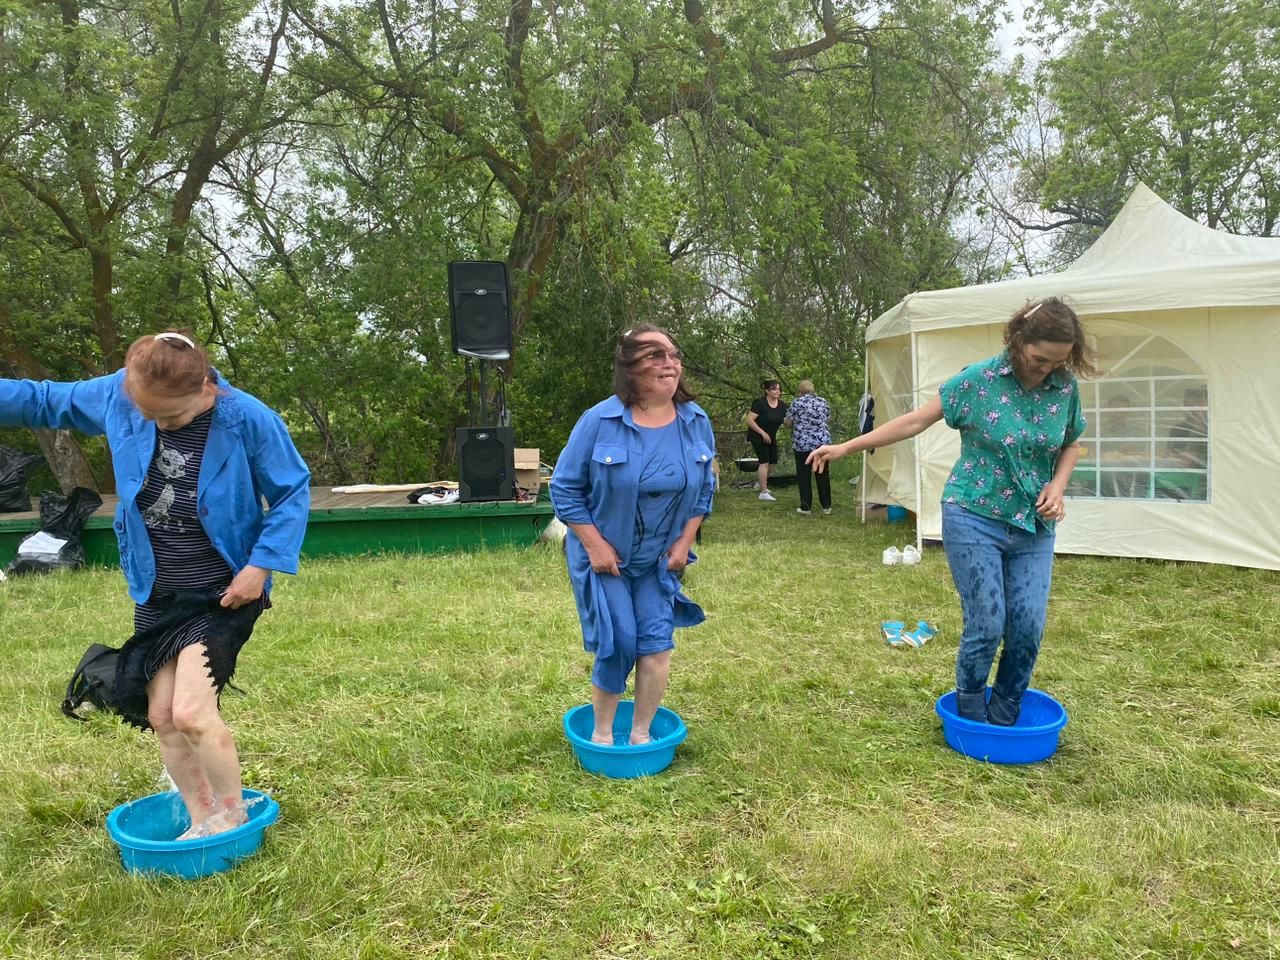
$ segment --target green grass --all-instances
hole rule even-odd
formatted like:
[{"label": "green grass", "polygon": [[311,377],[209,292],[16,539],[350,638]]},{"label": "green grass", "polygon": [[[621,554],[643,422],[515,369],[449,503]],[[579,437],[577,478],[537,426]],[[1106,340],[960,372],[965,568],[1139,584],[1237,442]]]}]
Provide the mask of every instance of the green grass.
[{"label": "green grass", "polygon": [[[57,713],[63,686],[87,643],[123,641],[131,612],[118,571],[93,571],[0,584],[0,956],[66,958],[789,957],[1272,957],[1280,955],[1280,682],[1280,577],[1271,572],[1129,560],[1060,557],[1037,682],[1067,704],[1072,719],[1050,763],[1011,769],[966,760],[943,745],[932,702],[951,686],[960,612],[940,550],[928,550],[920,568],[883,568],[878,554],[908,530],[854,519],[845,485],[834,516],[797,517],[793,489],[771,505],[732,489],[721,496],[687,589],[709,611],[706,625],[680,633],[668,702],[691,729],[670,770],[651,780],[618,782],[588,776],[576,765],[559,726],[564,709],[587,699],[589,670],[558,549],[308,563],[300,578],[283,578],[240,667],[223,709],[237,736],[248,785],[272,791],[283,810],[260,855],[222,876],[194,882],[126,876],[102,824],[112,806],[155,790],[160,767],[153,740],[104,715],[77,725]],[[887,649],[877,637],[877,621],[890,616],[939,622],[944,632],[921,651]]]}]

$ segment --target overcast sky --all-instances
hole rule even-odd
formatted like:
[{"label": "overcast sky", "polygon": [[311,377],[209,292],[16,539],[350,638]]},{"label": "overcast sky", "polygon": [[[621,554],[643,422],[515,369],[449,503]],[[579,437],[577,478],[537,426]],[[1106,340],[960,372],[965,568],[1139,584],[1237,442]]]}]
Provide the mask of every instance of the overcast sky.
[{"label": "overcast sky", "polygon": [[1012,58],[1019,50],[1014,44],[1022,36],[1024,12],[1027,6],[1026,0],[1005,0],[1005,8],[1011,18],[1009,23],[1002,26],[998,32],[997,37],[998,44],[1008,58]]}]

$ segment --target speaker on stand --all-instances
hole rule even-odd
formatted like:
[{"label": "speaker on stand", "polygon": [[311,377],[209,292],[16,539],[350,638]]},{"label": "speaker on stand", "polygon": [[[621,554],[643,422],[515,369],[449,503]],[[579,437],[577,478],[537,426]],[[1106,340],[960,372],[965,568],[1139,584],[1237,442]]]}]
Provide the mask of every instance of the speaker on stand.
[{"label": "speaker on stand", "polygon": [[448,265],[450,316],[454,351],[461,355],[489,361],[510,359],[512,348],[512,329],[509,287],[505,263],[498,261],[452,261]]},{"label": "speaker on stand", "polygon": [[[511,500],[515,495],[514,433],[506,407],[505,382],[499,369],[492,416],[490,412],[490,389],[486,376],[486,365],[511,358],[513,338],[507,266],[499,261],[453,261],[448,264],[450,319],[454,352],[466,358],[467,398],[469,426],[457,429],[455,438],[459,459],[459,501],[464,502]],[[472,394],[472,360],[478,364],[479,426]]]},{"label": "speaker on stand", "polygon": [[515,496],[514,431],[510,426],[496,427],[465,427],[457,429],[455,437],[459,455],[459,502],[510,500]]}]

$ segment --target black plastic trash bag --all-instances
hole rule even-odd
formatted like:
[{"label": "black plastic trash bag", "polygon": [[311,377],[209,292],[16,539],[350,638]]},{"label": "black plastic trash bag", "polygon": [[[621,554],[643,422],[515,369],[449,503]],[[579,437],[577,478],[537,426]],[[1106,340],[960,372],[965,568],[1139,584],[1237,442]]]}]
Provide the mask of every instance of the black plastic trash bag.
[{"label": "black plastic trash bag", "polygon": [[30,510],[30,500],[25,490],[30,473],[45,459],[40,455],[24,453],[5,446],[0,446],[0,513],[13,512],[24,512]]},{"label": "black plastic trash bag", "polygon": [[27,537],[20,544],[16,555],[7,568],[8,574],[46,573],[61,569],[74,569],[84,565],[85,557],[81,541],[81,533],[86,521],[102,504],[101,498],[95,491],[78,486],[66,497],[52,491],[44,491],[40,497],[41,530]]}]

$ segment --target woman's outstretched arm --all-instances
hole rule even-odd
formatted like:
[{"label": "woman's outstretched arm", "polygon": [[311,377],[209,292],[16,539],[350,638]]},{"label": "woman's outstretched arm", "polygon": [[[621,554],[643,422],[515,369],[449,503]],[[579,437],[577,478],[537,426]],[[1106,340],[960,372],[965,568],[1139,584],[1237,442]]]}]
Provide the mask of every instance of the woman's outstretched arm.
[{"label": "woman's outstretched arm", "polygon": [[886,423],[865,434],[839,444],[827,444],[812,451],[806,461],[818,473],[823,472],[828,463],[854,452],[886,446],[915,436],[942,419],[943,415],[940,395],[921,406]]}]

